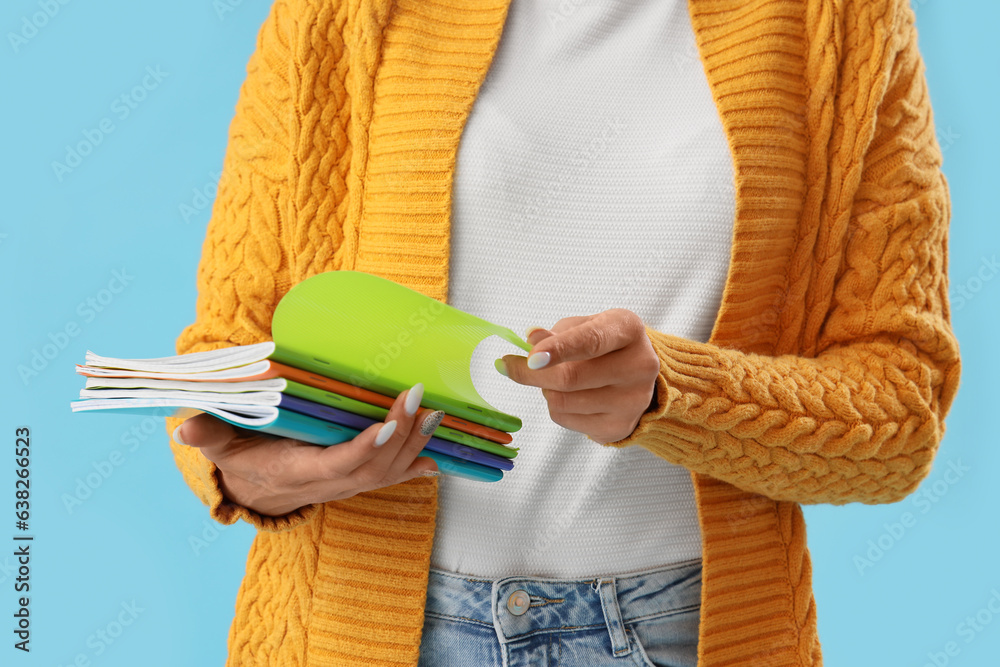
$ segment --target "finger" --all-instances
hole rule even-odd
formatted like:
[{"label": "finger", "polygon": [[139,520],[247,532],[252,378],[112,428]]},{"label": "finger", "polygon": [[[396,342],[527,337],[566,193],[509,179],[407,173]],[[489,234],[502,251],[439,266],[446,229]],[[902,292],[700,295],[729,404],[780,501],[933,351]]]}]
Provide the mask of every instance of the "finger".
[{"label": "finger", "polygon": [[527,357],[516,355],[506,355],[502,359],[508,377],[520,384],[561,391],[578,391],[609,386],[630,384],[642,369],[637,360],[628,350],[622,349],[597,358],[584,361],[570,362],[534,370],[527,367]]},{"label": "finger", "polygon": [[530,326],[526,329],[525,340],[532,345],[536,345],[543,340],[563,331],[567,330],[591,319],[595,316],[574,316],[561,319],[549,329],[538,326]]},{"label": "finger", "polygon": [[627,433],[621,435],[617,433],[623,431],[625,426],[610,413],[599,413],[595,414],[579,415],[558,414],[553,416],[553,421],[569,430],[577,432],[599,443],[612,442],[622,439]]},{"label": "finger", "polygon": [[[376,482],[371,482],[368,486],[374,488],[386,485],[385,481],[395,484],[408,481],[416,477],[431,476],[436,476],[440,474],[436,462],[428,457],[416,457],[403,472],[395,477],[389,477],[383,478]],[[320,482],[310,492],[322,502],[329,500],[338,499],[344,496],[343,484],[335,482]],[[356,487],[349,490],[351,495],[356,494]],[[352,481],[356,478],[351,477]]]},{"label": "finger", "polygon": [[379,422],[370,426],[348,441],[322,448],[314,455],[303,456],[297,461],[293,474],[300,479],[308,481],[341,480],[347,478],[360,468],[383,453],[381,449],[374,444],[379,432],[386,422]]},{"label": "finger", "polygon": [[633,312],[623,309],[612,309],[598,314],[587,320],[542,341],[534,347],[528,358],[530,368],[537,369],[553,366],[570,361],[581,361],[596,358],[626,347],[640,336],[645,334],[645,329],[640,319]]},{"label": "finger", "polygon": [[[381,446],[389,445],[391,443],[397,446],[404,442],[412,429],[418,414],[423,397],[424,388],[422,383],[417,383],[411,388],[397,397],[385,419],[385,423],[396,420],[397,424],[388,442]],[[390,452],[394,450],[393,446],[389,448]]]},{"label": "finger", "polygon": [[[377,454],[355,469],[352,473],[352,478],[359,485],[366,488],[375,488],[396,482],[398,477],[405,472],[422,449],[429,437],[423,438],[419,428],[414,427],[408,436],[402,439],[402,442],[395,442],[392,437],[383,445],[376,448]],[[416,419],[423,421],[427,416],[435,411],[425,408],[418,412]]]},{"label": "finger", "polygon": [[[362,485],[374,487],[389,475],[400,450],[414,429],[413,424],[420,414],[419,404],[423,394],[423,385],[419,383],[414,387],[398,396],[386,415],[384,423],[371,427],[371,433],[363,432],[364,439],[374,454],[370,451],[363,457],[356,458],[357,465],[352,469],[350,474],[354,475]],[[335,470],[343,470],[342,463]],[[410,410],[414,410],[414,414],[410,414]]]},{"label": "finger", "polygon": [[[271,439],[257,445],[258,450],[252,458],[268,466],[267,477],[276,483],[300,484],[321,481],[346,479],[366,464],[380,457],[382,461],[379,467],[384,471],[390,467],[395,456],[391,438],[379,438],[379,434],[388,426],[398,437],[412,427],[414,417],[408,414],[408,407],[419,404],[422,394],[422,385],[418,385],[398,395],[384,421],[370,426],[348,441],[328,446],[309,445],[293,439]],[[252,466],[247,474],[254,475]]]},{"label": "finger", "polygon": [[606,413],[617,414],[623,409],[632,407],[635,403],[635,399],[622,390],[620,386],[606,386],[597,388],[567,392],[543,388],[542,393],[547,403],[550,414],[557,413],[569,415],[585,415]]},{"label": "finger", "polygon": [[[347,480],[335,480],[316,482],[310,489],[310,494],[324,502],[328,500],[333,500],[357,494],[359,490],[365,490],[382,487],[407,481],[416,477],[429,476],[435,476],[439,474],[436,462],[427,457],[417,457],[410,460],[408,465],[403,467],[398,471],[391,468],[387,471],[383,471],[369,464],[359,467]],[[399,456],[396,460],[401,461],[403,457]],[[347,485],[345,494],[345,481]]]},{"label": "finger", "polygon": [[588,315],[584,316],[572,316],[561,319],[553,325],[550,329],[553,333],[561,333],[587,321],[594,318],[596,315]]},{"label": "finger", "polygon": [[554,332],[541,327],[531,326],[526,331],[525,339],[530,345],[535,345],[546,338],[553,336]]},{"label": "finger", "polygon": [[549,329],[535,325],[536,326],[530,326],[526,329],[525,340],[533,345],[555,334],[569,329],[593,318],[593,314],[588,316],[573,316],[561,319]]},{"label": "finger", "polygon": [[436,476],[440,475],[440,471],[435,460],[425,456],[420,456],[415,459],[403,474],[401,481],[407,481],[415,477],[424,476]]},{"label": "finger", "polygon": [[[526,329],[525,340],[533,346],[536,345],[543,340],[571,327],[588,320],[594,316],[575,316],[561,319],[553,326],[551,330],[538,326],[530,326]],[[502,359],[498,359],[495,363],[498,369],[502,374],[506,374],[506,370],[502,366]]]},{"label": "finger", "polygon": [[426,408],[421,410],[417,417],[419,426],[415,426],[408,437],[400,448],[387,474],[389,479],[399,479],[409,468],[415,459],[419,456],[444,417],[444,412]]},{"label": "finger", "polygon": [[210,460],[215,462],[224,455],[231,441],[238,435],[234,426],[207,413],[202,413],[186,420],[174,430],[173,439],[179,444],[198,448]]},{"label": "finger", "polygon": [[410,415],[409,410],[419,406],[423,393],[423,384],[419,383],[397,395],[383,421],[370,426],[354,437],[351,441],[332,446],[316,460],[312,479],[337,479],[349,476],[365,467],[365,478],[371,478],[387,474],[402,444],[413,427],[413,422],[417,415]]},{"label": "finger", "polygon": [[392,422],[396,422],[395,427],[385,429],[376,440],[374,445],[392,453],[392,459],[412,431],[415,421],[419,418],[421,401],[423,396],[423,383],[417,383],[414,387],[399,395],[391,407],[385,419],[387,426]]}]

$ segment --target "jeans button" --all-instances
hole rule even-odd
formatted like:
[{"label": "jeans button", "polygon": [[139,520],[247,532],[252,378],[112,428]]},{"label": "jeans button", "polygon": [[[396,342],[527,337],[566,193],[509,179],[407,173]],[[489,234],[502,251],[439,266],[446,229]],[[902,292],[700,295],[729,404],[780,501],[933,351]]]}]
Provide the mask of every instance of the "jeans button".
[{"label": "jeans button", "polygon": [[526,591],[520,589],[513,592],[509,597],[507,601],[507,609],[512,615],[519,616],[524,614],[528,609],[530,605],[530,597]]}]

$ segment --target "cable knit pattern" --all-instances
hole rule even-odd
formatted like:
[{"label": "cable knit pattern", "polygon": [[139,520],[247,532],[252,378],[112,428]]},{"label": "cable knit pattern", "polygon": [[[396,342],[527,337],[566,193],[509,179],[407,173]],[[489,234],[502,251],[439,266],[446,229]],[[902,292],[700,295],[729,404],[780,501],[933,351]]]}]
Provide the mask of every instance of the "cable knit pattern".
[{"label": "cable knit pattern", "polygon": [[[282,221],[287,218],[289,165],[291,149],[289,72],[290,62],[288,36],[294,20],[286,3],[278,2],[260,32],[256,50],[247,66],[248,76],[241,89],[235,117],[230,128],[228,148],[198,271],[197,321],[185,329],[176,342],[177,354],[182,354],[270,340],[270,323],[274,305],[289,288],[288,253],[284,250]],[[180,470],[200,498],[209,505],[213,518],[228,524],[243,518],[261,527],[280,529],[290,526],[291,515],[275,522],[255,515],[243,508],[225,501],[215,480],[215,466],[194,449],[171,444]],[[295,520],[313,515],[317,508],[307,508],[294,514]],[[182,420],[168,417],[167,426],[171,433]]]},{"label": "cable knit pattern", "polygon": [[[875,37],[880,52],[873,53],[869,39],[862,56],[846,58],[876,90],[837,113],[839,117],[851,117],[860,131],[844,132],[852,141],[831,153],[824,144],[816,149],[836,177],[827,182],[825,167],[806,190],[826,190],[822,216],[834,223],[801,235],[792,251],[792,268],[804,253],[811,258],[802,264],[812,286],[792,289],[809,303],[832,303],[818,319],[812,309],[784,309],[799,312],[798,323],[809,333],[809,319],[823,323],[811,340],[816,357],[788,354],[775,357],[720,348],[648,331],[661,360],[660,403],[637,431],[614,446],[640,443],[669,460],[771,498],[806,503],[895,502],[911,493],[928,471],[943,431],[942,417],[953,400],[958,372],[957,346],[949,327],[946,306],[947,282],[942,253],[946,240],[948,205],[927,98],[911,23],[903,15],[863,16],[867,25],[853,29]],[[807,281],[799,275],[793,286]]]},{"label": "cable knit pattern", "polygon": [[[909,494],[930,470],[958,384],[960,364],[947,301],[947,233],[949,205],[910,8],[904,0],[688,0],[700,54],[733,154],[737,199],[730,273],[711,340],[700,344],[646,329],[661,360],[657,404],[628,438],[607,446],[640,446],[693,471],[704,549],[699,666],[819,666],[821,659],[801,503],[894,502]],[[504,26],[506,0],[278,0],[262,28],[232,122],[224,169],[198,272],[197,320],[177,339],[178,354],[269,340],[273,308],[290,286],[320,271],[352,268],[382,275],[443,301],[447,298],[450,194],[459,137]],[[224,499],[212,465],[198,451],[171,443],[178,467],[215,519],[228,524],[242,518],[258,527],[229,638],[230,665],[417,665],[438,484],[427,478],[276,517],[264,517]]]}]

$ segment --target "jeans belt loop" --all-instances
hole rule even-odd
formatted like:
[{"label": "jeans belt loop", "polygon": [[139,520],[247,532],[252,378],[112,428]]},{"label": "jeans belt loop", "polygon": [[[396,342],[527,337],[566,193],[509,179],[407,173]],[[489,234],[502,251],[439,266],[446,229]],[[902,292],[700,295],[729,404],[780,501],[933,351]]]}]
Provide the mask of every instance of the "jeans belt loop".
[{"label": "jeans belt loop", "polygon": [[617,598],[615,579],[600,579],[598,586],[602,610],[610,636],[614,657],[629,655],[632,649],[627,637]]}]

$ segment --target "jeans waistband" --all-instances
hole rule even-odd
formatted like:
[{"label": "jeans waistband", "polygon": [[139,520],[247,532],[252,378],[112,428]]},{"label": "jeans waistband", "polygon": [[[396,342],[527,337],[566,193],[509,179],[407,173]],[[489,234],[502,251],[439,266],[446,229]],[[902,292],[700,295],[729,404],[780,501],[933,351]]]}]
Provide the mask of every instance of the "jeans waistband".
[{"label": "jeans waistband", "polygon": [[700,605],[701,577],[701,560],[697,559],[660,568],[626,575],[572,579],[556,579],[516,576],[494,580],[478,578],[431,569],[425,613],[433,616],[494,627],[501,644],[542,632],[575,630],[596,626],[607,626],[615,645],[624,640],[623,624],[690,610]]}]

